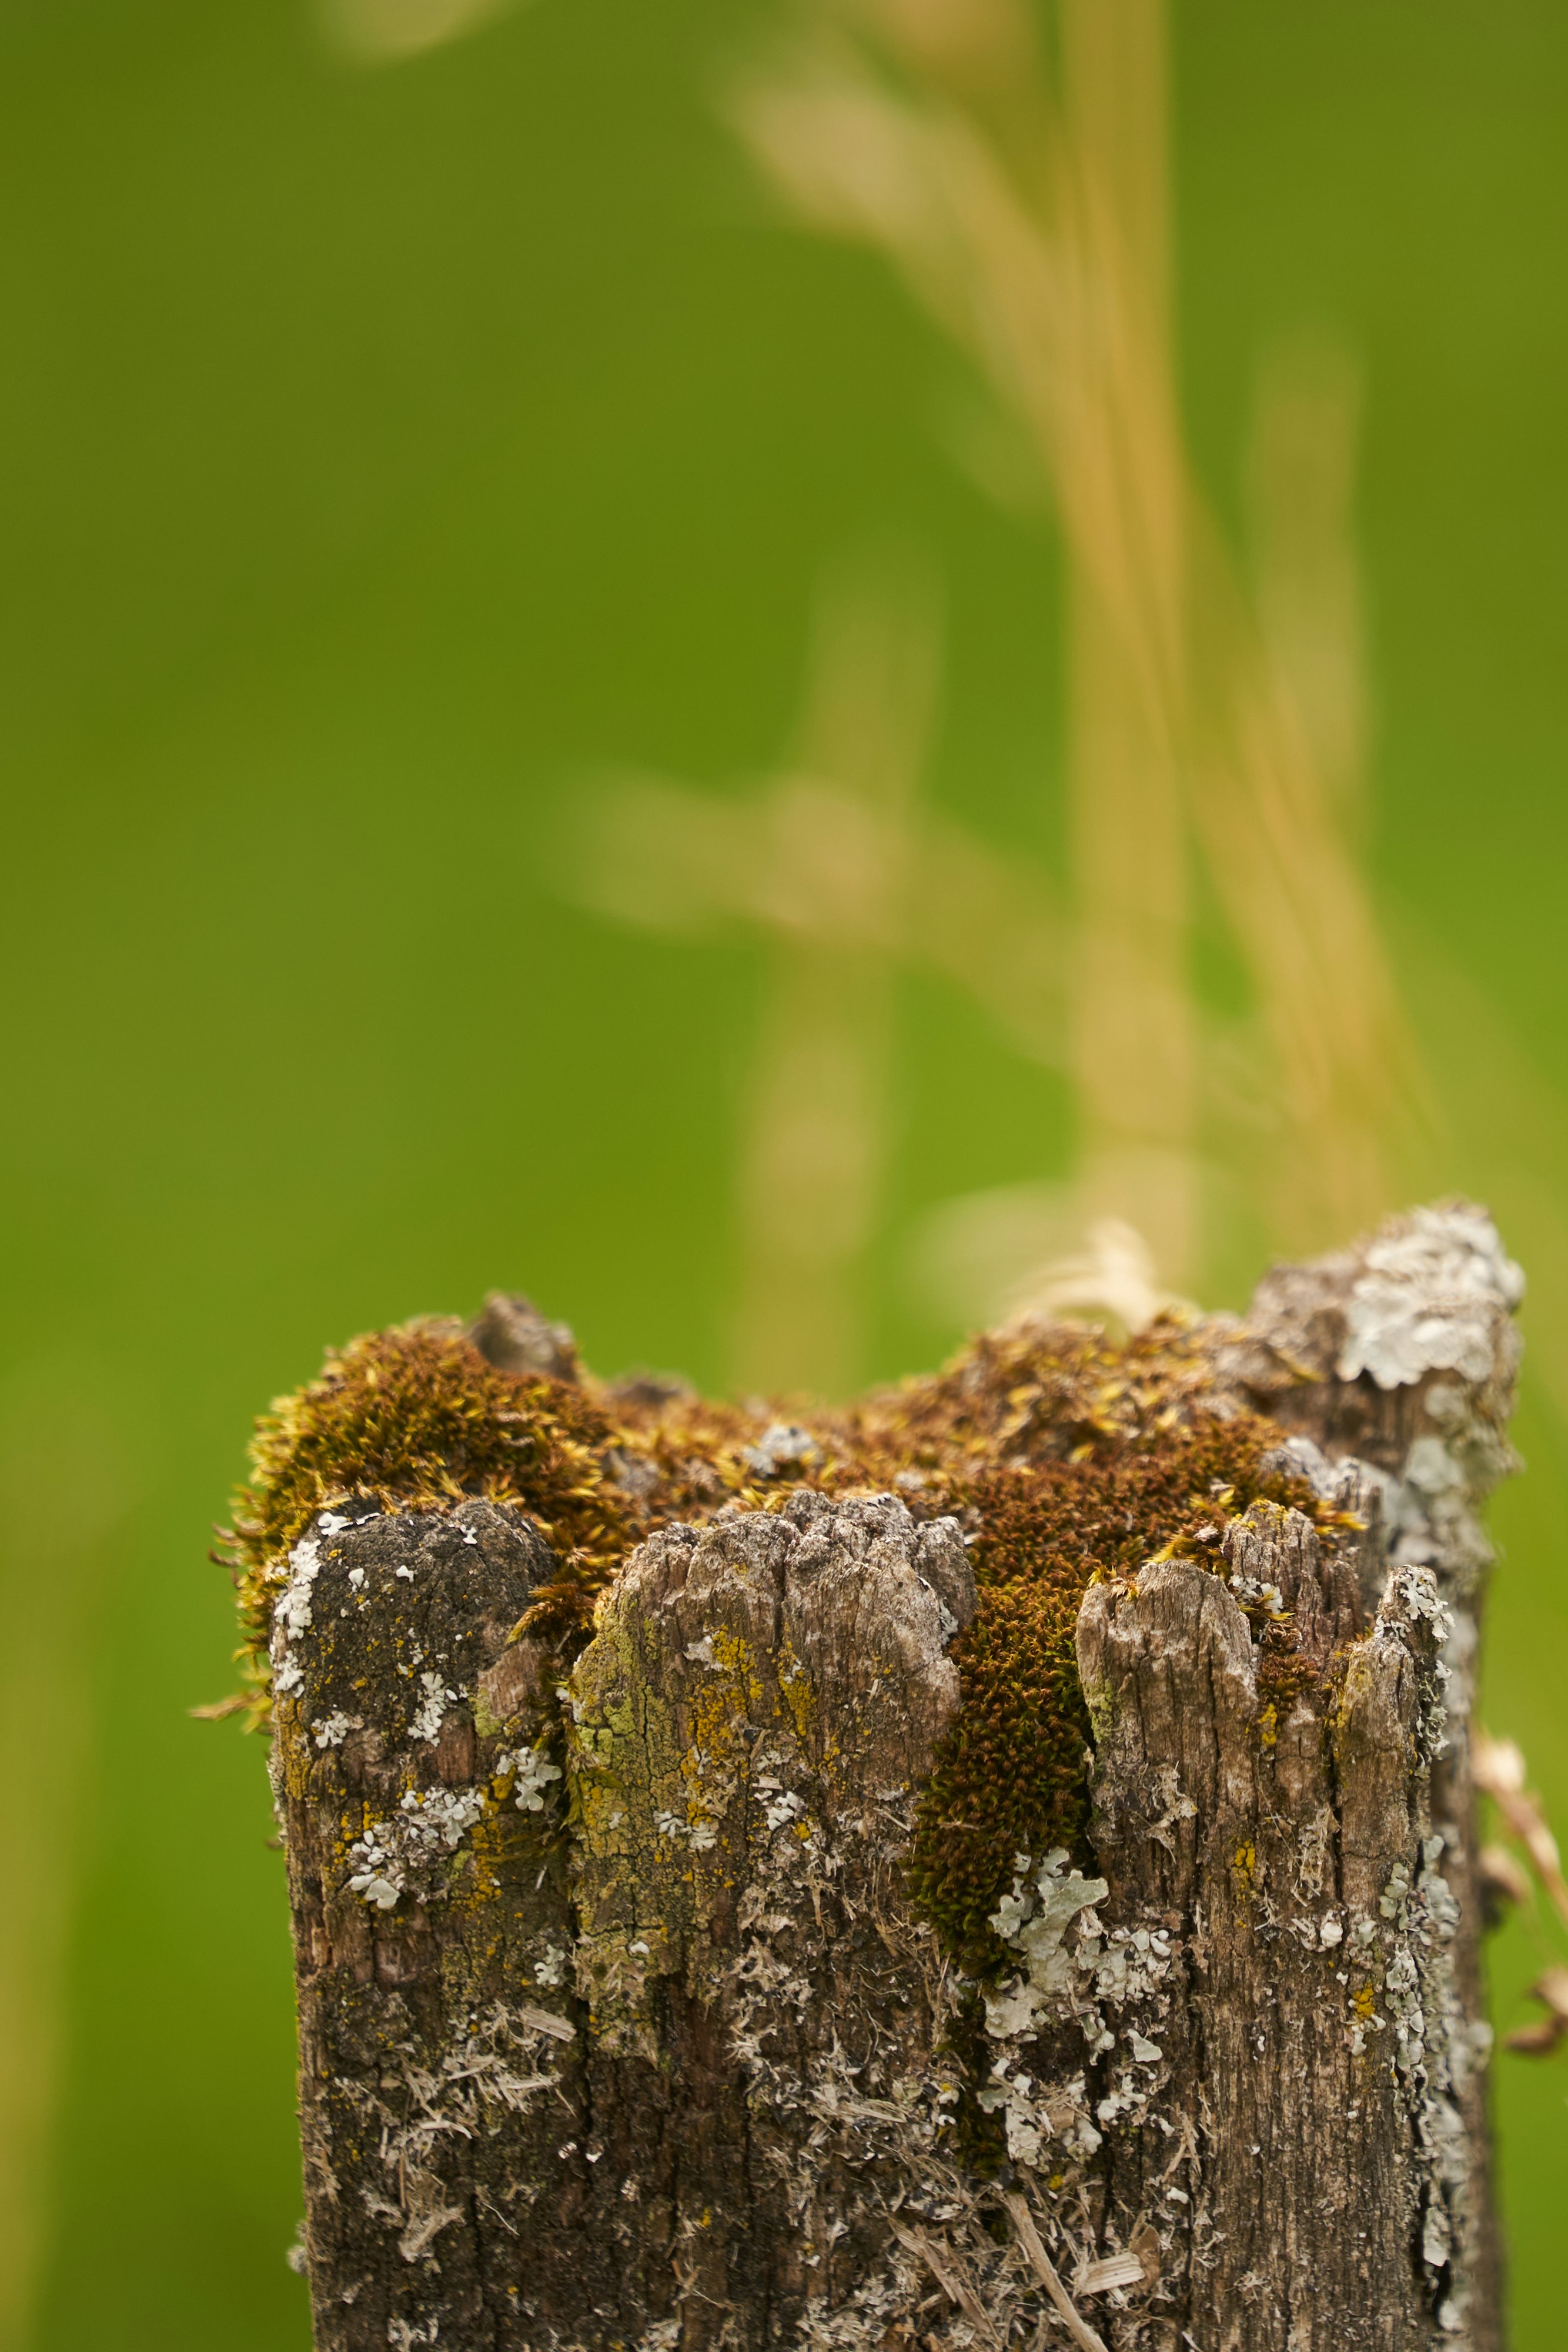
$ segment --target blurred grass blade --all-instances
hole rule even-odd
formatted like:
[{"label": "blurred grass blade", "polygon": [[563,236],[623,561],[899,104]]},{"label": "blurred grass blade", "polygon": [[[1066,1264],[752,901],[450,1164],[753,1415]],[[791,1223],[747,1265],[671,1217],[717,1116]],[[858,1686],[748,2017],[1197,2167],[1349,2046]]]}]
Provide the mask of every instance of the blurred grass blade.
[{"label": "blurred grass blade", "polygon": [[[1198,1218],[1200,1105],[1223,1099],[1197,1069],[1204,1049],[1191,990],[1190,851],[1200,850],[1254,990],[1280,1121],[1266,1147],[1249,1139],[1271,1245],[1307,1248],[1364,1223],[1390,1205],[1428,1130],[1427,1094],[1367,888],[1345,830],[1351,772],[1360,755],[1356,605],[1344,591],[1350,436],[1343,387],[1318,398],[1316,460],[1296,471],[1297,505],[1268,508],[1271,638],[1258,619],[1186,458],[1171,366],[1166,184],[1165,14],[1159,0],[1060,0],[1054,74],[1024,13],[998,0],[881,0],[880,6],[829,8],[733,91],[731,115],[756,159],[799,218],[881,250],[1028,431],[1054,490],[1070,562],[1072,844],[1078,926],[1071,1050],[1081,1121],[1079,1180],[1085,1217],[1121,1216],[1145,1232],[1165,1279],[1191,1280]],[[1309,677],[1300,615],[1333,578],[1341,589],[1337,739],[1325,715],[1324,657]],[[1275,489],[1290,417],[1277,396],[1260,443]],[[1333,402],[1339,448],[1325,451],[1321,426]],[[1296,426],[1310,404],[1297,384]]]},{"label": "blurred grass blade", "polygon": [[516,5],[516,0],[319,0],[322,32],[331,47],[349,58],[368,64],[393,62],[425,53],[473,33]]}]

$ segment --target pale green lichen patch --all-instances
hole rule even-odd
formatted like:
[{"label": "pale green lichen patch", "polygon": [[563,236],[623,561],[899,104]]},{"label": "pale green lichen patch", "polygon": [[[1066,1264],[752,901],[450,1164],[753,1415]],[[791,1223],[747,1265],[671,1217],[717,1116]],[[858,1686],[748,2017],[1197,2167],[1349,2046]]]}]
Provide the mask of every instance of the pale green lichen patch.
[{"label": "pale green lichen patch", "polygon": [[722,1622],[673,1661],[654,1598],[664,1575],[692,1547],[690,1530],[676,1529],[655,1540],[641,1565],[605,1597],[593,1638],[578,1661],[566,1697],[575,1893],[581,1929],[577,1956],[580,1986],[589,1999],[594,2034],[612,2049],[656,2050],[647,1999],[654,1978],[683,1973],[712,1946],[711,1928],[744,1866],[753,1759],[770,1737],[793,1743],[793,1714],[778,1689],[778,1659],[762,1656],[742,1631]]}]

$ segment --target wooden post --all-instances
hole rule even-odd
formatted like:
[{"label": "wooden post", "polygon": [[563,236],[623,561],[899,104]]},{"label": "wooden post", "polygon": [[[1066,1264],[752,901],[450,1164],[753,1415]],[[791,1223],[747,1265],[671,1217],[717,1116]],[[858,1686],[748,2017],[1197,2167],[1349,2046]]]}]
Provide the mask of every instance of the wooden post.
[{"label": "wooden post", "polygon": [[[1275,1271],[1244,1318],[1157,1325],[1117,1353],[1091,1335],[1035,1323],[977,1342],[949,1372],[851,1411],[767,1425],[669,1385],[499,1369],[457,1327],[431,1326],[371,1343],[386,1365],[418,1359],[419,1475],[400,1494],[388,1404],[344,1454],[324,1452],[315,1402],[347,1393],[372,1358],[350,1352],[269,1430],[239,1544],[270,1643],[274,1769],[291,1891],[299,2007],[306,2250],[319,2347],[593,2347],[593,2352],[1074,2344],[1105,2352],[1316,2352],[1500,2344],[1468,1726],[1484,1570],[1490,1553],[1475,1516],[1508,1464],[1518,1280],[1483,1213],[1461,1203],[1416,1212],[1339,1255]],[[433,1465],[428,1401],[437,1378],[472,1383],[446,1486]],[[567,1543],[566,1507],[540,1500],[549,1460],[601,1535]],[[511,1483],[475,1469],[486,1412],[521,1465]],[[284,1492],[308,1496],[287,1550],[266,1550]],[[597,1584],[591,1622],[569,1596]]]}]

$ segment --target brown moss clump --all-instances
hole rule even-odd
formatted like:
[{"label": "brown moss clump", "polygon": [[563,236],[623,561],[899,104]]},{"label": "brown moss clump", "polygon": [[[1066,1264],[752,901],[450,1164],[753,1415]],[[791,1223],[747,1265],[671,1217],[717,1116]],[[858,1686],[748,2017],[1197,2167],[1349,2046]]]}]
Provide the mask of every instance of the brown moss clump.
[{"label": "brown moss clump", "polygon": [[[227,1545],[239,1594],[252,1718],[267,1717],[271,1604],[288,1574],[288,1553],[320,1511],[362,1502],[384,1510],[438,1508],[474,1495],[529,1513],[558,1562],[523,1622],[556,1641],[565,1666],[589,1634],[595,1601],[636,1543],[671,1520],[706,1521],[725,1506],[775,1510],[802,1484],[831,1495],[893,1489],[920,1519],[954,1512],[967,1534],[978,1587],[977,1615],[954,1647],[964,1703],[939,1751],[917,1815],[912,1892],[948,1953],[976,1976],[991,1974],[1006,1952],[987,1924],[1019,1853],[1083,1846],[1089,1727],[1074,1656],[1077,1609],[1089,1581],[1175,1551],[1216,1564],[1225,1526],[1260,1496],[1312,1509],[1304,1483],[1261,1470],[1281,1433],[1270,1422],[1214,1408],[1212,1339],[1200,1326],[1165,1317],[1120,1349],[1092,1329],[1026,1321],[974,1341],[944,1370],[836,1411],[761,1412],[705,1402],[675,1384],[633,1381],[620,1387],[492,1364],[456,1323],[421,1323],[357,1340],[329,1356],[323,1373],[262,1418]],[[1281,1648],[1264,1662],[1282,1700],[1300,1675]],[[767,1424],[789,1419],[787,1443]]]},{"label": "brown moss clump", "polygon": [[1079,1603],[1091,1580],[1132,1572],[1154,1556],[1183,1555],[1215,1564],[1227,1523],[1260,1497],[1312,1507],[1304,1481],[1262,1470],[1264,1456],[1280,1443],[1277,1428],[1249,1414],[1222,1419],[1201,1410],[1181,1426],[1156,1427],[1088,1459],[987,1471],[968,1482],[966,1500],[979,1598],[975,1621],[953,1648],[961,1676],[962,1706],[941,1746],[919,1809],[912,1877],[915,1897],[950,1955],[973,1974],[990,1975],[1007,1959],[1007,1949],[988,1924],[1021,1852],[1039,1856],[1057,1844],[1084,1854],[1089,1722],[1076,1668],[1075,1632]]},{"label": "brown moss clump", "polygon": [[476,1495],[525,1509],[557,1558],[557,1574],[539,1589],[523,1623],[529,1633],[556,1641],[567,1664],[588,1634],[597,1598],[639,1540],[675,1517],[702,1522],[731,1500],[754,1509],[781,1502],[788,1489],[761,1477],[747,1454],[763,1428],[756,1413],[701,1400],[677,1385],[643,1381],[616,1387],[537,1370],[511,1371],[491,1363],[455,1320],[428,1320],[357,1339],[329,1354],[320,1376],[275,1403],[256,1423],[248,1483],[237,1492],[216,1559],[231,1568],[238,1596],[246,1696],[201,1713],[246,1712],[256,1725],[268,1717],[271,1606],[288,1576],[288,1554],[319,1512],[363,1502],[386,1511],[435,1509]]},{"label": "brown moss clump", "polygon": [[361,1339],[330,1354],[321,1376],[274,1405],[256,1425],[250,1481],[237,1496],[224,1557],[235,1570],[247,1675],[260,1711],[265,1711],[271,1605],[287,1572],[287,1555],[319,1512],[358,1502],[387,1510],[438,1508],[475,1495],[518,1505],[531,1515],[559,1561],[559,1577],[538,1596],[541,1613],[571,1621],[588,1614],[595,1593],[643,1530],[633,1502],[605,1474],[615,1431],[591,1396],[577,1385],[539,1373],[515,1375],[496,1370],[460,1335],[436,1326],[415,1325]]},{"label": "brown moss clump", "polygon": [[1172,1429],[1213,1390],[1212,1343],[1203,1326],[1176,1315],[1163,1315],[1123,1345],[1112,1346],[1099,1329],[1024,1318],[998,1331],[977,1336],[937,1375],[908,1381],[837,1416],[833,1424],[861,1461],[885,1466],[892,1476],[912,1465],[960,1480],[977,1466],[1082,1460],[1122,1444],[1145,1443],[1161,1431]]},{"label": "brown moss clump", "polygon": [[1257,1675],[1260,1720],[1282,1718],[1300,1697],[1312,1697],[1323,1688],[1328,1679],[1313,1659],[1300,1649],[1292,1626],[1266,1622],[1260,1629]]}]

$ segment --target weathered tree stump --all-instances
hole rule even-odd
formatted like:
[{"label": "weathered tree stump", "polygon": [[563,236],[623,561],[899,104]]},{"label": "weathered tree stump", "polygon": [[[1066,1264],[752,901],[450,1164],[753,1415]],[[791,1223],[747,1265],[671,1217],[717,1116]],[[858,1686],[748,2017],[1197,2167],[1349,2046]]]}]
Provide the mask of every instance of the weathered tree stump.
[{"label": "weathered tree stump", "polygon": [[235,1540],[287,1856],[298,1968],[308,2273],[319,2347],[1046,2347],[1243,2352],[1500,2344],[1467,1731],[1486,1543],[1475,1510],[1505,1468],[1519,1279],[1480,1211],[1420,1210],[1344,1254],[1270,1275],[1244,1319],[1166,1320],[1118,1351],[1086,1331],[1023,1323],[976,1344],[947,1373],[848,1410],[774,1423],[649,1381],[605,1389],[583,1379],[564,1331],[501,1299],[471,1328],[432,1323],[356,1344],[265,1424]]}]

